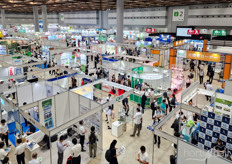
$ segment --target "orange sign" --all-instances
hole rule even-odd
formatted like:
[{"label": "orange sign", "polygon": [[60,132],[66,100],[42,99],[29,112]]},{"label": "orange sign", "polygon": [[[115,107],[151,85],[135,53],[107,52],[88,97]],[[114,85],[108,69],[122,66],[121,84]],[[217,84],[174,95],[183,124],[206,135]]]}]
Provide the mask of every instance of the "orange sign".
[{"label": "orange sign", "polygon": [[180,41],[175,41],[174,43],[174,47],[184,45],[185,44],[185,40],[178,40]]},{"label": "orange sign", "polygon": [[187,53],[186,58],[191,59],[201,60],[206,61],[216,62],[220,62],[220,58],[221,54],[215,53],[201,52],[191,51],[187,51]]}]

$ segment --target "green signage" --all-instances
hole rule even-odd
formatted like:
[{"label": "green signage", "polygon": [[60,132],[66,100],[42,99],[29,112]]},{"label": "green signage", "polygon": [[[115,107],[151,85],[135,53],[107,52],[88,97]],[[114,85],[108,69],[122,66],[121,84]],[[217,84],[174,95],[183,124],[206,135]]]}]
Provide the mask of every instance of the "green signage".
[{"label": "green signage", "polygon": [[116,101],[120,101],[123,97],[123,95],[122,95],[118,97],[117,96]]},{"label": "green signage", "polygon": [[174,16],[177,17],[179,16],[179,12],[177,10],[175,13],[174,11]]},{"label": "green signage", "polygon": [[213,30],[213,36],[227,36],[227,32],[224,30]]}]

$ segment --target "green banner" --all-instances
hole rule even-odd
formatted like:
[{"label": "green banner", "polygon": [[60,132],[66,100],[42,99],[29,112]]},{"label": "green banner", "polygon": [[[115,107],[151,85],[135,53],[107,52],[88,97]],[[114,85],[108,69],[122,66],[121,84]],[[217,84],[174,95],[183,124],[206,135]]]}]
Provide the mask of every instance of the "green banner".
[{"label": "green banner", "polygon": [[227,36],[227,32],[224,30],[213,30],[213,36]]}]

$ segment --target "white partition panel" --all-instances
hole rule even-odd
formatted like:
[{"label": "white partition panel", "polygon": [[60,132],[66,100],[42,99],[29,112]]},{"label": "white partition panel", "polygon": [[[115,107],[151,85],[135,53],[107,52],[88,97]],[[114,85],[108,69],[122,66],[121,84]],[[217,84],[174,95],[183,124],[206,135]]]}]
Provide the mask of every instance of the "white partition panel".
[{"label": "white partition panel", "polygon": [[33,97],[34,101],[37,101],[43,99],[47,97],[46,84],[46,82],[44,81],[38,81],[40,82],[34,83],[32,84],[33,92]]},{"label": "white partition panel", "polygon": [[88,98],[81,96],[80,97],[80,105],[81,105],[89,109],[90,109],[90,100]]},{"label": "white partition panel", "polygon": [[53,95],[57,95],[56,94],[61,92],[60,87],[54,84],[53,85],[53,89],[52,87]]},{"label": "white partition panel", "polygon": [[79,116],[80,112],[79,105],[80,104],[79,101],[79,95],[76,94],[72,92],[69,92],[69,96],[70,110],[70,120],[75,118]]},{"label": "white partition panel", "polygon": [[24,101],[25,102],[28,104],[33,102],[33,100],[32,87],[30,83],[29,85],[28,85],[17,87],[17,94],[19,107],[23,105]]},{"label": "white partition panel", "polygon": [[62,87],[63,88],[64,88],[68,89],[69,87],[69,83],[68,78],[65,78],[58,80],[58,85]]},{"label": "white partition panel", "polygon": [[55,125],[59,126],[63,124],[64,123],[65,123],[70,120],[69,117],[70,117],[69,106],[69,96],[68,92],[65,92],[55,96],[55,100],[56,116],[56,122],[57,124]]},{"label": "white partition panel", "polygon": [[186,141],[178,140],[178,151],[177,164],[204,164],[206,163],[206,159],[210,156],[210,154],[203,150],[190,144],[185,142]]},{"label": "white partition panel", "polygon": [[95,109],[101,105],[96,102],[92,101],[91,102],[91,110]]},{"label": "white partition panel", "polygon": [[9,71],[8,70],[10,69],[6,68],[0,68],[0,77],[8,76],[9,75]]},{"label": "white partition panel", "polygon": [[212,156],[214,155],[210,156],[207,160],[207,164],[230,164],[232,163],[227,160],[217,156]]}]

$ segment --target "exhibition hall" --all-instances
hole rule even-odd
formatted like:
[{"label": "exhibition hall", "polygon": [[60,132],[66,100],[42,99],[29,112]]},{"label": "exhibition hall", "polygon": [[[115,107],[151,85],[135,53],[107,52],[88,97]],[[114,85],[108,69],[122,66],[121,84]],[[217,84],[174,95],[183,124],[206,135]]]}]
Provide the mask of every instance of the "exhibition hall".
[{"label": "exhibition hall", "polygon": [[189,1],[179,0],[89,0],[85,1],[77,0],[5,0],[0,3],[0,120],[0,164],[153,164],[232,164],[232,13],[232,3],[228,0],[193,0]]}]

